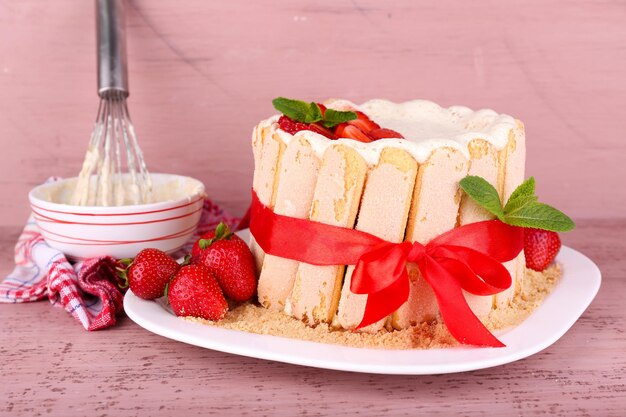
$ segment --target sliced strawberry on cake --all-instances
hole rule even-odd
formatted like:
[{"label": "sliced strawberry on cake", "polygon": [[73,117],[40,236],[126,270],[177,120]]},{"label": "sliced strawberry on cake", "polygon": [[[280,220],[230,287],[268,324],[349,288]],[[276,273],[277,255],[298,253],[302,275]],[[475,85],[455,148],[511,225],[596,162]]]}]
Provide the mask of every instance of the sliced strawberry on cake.
[{"label": "sliced strawberry on cake", "polygon": [[331,108],[319,103],[307,102],[280,97],[273,100],[274,107],[282,113],[277,123],[282,130],[293,135],[300,131],[306,130],[315,132],[330,139],[346,138],[366,143],[385,138],[404,138],[402,134],[390,129],[382,127],[363,112],[355,109],[342,110]]}]

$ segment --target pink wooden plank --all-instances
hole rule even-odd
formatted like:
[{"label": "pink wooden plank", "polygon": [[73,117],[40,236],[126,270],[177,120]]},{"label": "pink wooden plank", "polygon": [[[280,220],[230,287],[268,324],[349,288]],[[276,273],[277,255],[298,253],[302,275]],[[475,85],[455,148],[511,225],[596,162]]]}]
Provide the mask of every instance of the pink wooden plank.
[{"label": "pink wooden plank", "polygon": [[[150,169],[192,175],[204,181],[211,196],[239,214],[248,202],[252,165],[249,138],[253,124],[272,113],[270,99],[278,95],[315,99],[342,97],[358,101],[377,96],[397,100],[426,97],[446,105],[463,104],[475,107],[489,107],[515,115],[526,123],[528,135],[528,173],[538,176],[541,196],[576,217],[624,217],[626,165],[621,160],[626,153],[624,102],[626,95],[626,56],[623,47],[626,43],[626,8],[621,2],[493,2],[482,0],[469,3],[366,0],[325,2],[261,1],[257,2],[156,1],[133,0],[129,18],[131,111]],[[78,171],[96,112],[93,4],[89,1],[59,0],[53,2],[0,0],[0,139],[3,151],[0,167],[0,194],[1,225],[20,224],[28,213],[26,191],[50,175],[72,176]]]}]

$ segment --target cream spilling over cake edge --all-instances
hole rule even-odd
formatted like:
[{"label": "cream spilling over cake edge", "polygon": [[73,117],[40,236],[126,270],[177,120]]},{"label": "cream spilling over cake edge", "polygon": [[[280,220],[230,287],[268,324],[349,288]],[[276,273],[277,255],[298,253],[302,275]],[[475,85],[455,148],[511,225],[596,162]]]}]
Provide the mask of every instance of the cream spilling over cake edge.
[{"label": "cream spilling over cake edge", "polygon": [[[453,106],[446,108],[427,100],[414,100],[398,103],[380,99],[374,99],[358,105],[346,100],[332,100],[325,103],[329,108],[337,110],[356,110],[367,114],[374,122],[403,134],[404,139],[393,138],[376,140],[370,143],[364,143],[349,139],[331,140],[317,133],[307,130],[301,131],[293,135],[280,129],[276,123],[281,115],[275,115],[262,121],[255,128],[268,129],[272,134],[276,133],[286,146],[295,138],[306,138],[317,155],[321,157],[326,148],[334,144],[344,144],[356,150],[370,166],[377,164],[382,150],[391,147],[408,151],[419,164],[424,163],[435,149],[446,147],[459,150],[467,159],[471,159],[468,144],[474,139],[483,139],[491,144],[499,151],[506,147],[510,131],[516,128],[518,122],[511,116],[498,113],[490,109],[473,110],[464,106]],[[421,129],[420,135],[415,136],[415,131],[427,121],[440,129]],[[431,116],[427,120],[424,115]]]}]

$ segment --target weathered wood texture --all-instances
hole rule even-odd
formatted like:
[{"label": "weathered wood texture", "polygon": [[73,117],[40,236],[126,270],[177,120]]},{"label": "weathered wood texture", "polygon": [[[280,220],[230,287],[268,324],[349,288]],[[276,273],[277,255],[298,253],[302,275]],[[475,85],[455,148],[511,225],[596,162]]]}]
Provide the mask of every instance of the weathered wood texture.
[{"label": "weathered wood texture", "polygon": [[[301,367],[230,355],[183,344],[151,334],[124,317],[114,329],[87,333],[66,313],[43,302],[26,305],[0,305],[1,362],[0,377],[0,416],[100,416],[221,415],[225,416],[312,415],[501,416],[512,415],[623,416],[626,408],[626,310],[622,301],[626,290],[626,221],[581,221],[578,229],[565,237],[566,243],[582,251],[598,263],[603,273],[603,283],[596,300],[566,335],[546,350],[521,361],[490,369],[458,374],[416,377],[358,374]],[[2,228],[0,244],[1,273],[6,273],[10,266],[9,253],[17,230]]]},{"label": "weathered wood texture", "polygon": [[[332,1],[217,1],[133,0],[129,11],[130,109],[151,170],[192,175],[204,181],[211,196],[239,214],[248,203],[252,164],[249,142],[253,124],[272,113],[270,99],[278,95],[315,99],[337,96],[359,101],[378,96],[395,100],[429,98],[445,105],[464,104],[473,107],[488,107],[515,115],[526,123],[528,138],[528,173],[538,176],[541,196],[576,217],[624,217],[626,165],[622,160],[626,152],[624,105],[626,98],[626,3],[622,1],[591,2],[586,0],[498,2],[336,0]],[[0,144],[3,150],[0,168],[0,196],[0,224],[19,225],[27,214],[26,191],[50,175],[71,176],[78,172],[97,108],[95,65],[93,2],[81,0],[0,0]]]}]

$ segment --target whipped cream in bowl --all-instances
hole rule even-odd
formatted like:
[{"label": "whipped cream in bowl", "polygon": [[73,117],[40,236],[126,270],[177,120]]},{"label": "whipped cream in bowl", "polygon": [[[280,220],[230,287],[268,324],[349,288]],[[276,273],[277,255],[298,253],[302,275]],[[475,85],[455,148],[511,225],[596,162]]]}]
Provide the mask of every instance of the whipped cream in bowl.
[{"label": "whipped cream in bowl", "polygon": [[171,253],[179,249],[191,238],[197,227],[202,211],[205,195],[205,187],[199,180],[189,177],[159,173],[151,173],[152,183],[151,201],[145,204],[126,204],[114,206],[83,206],[70,204],[78,181],[77,177],[40,185],[30,190],[29,199],[34,219],[44,239],[48,245],[75,259],[81,259],[108,255],[117,258],[133,257],[142,249],[149,247],[156,248]]}]

